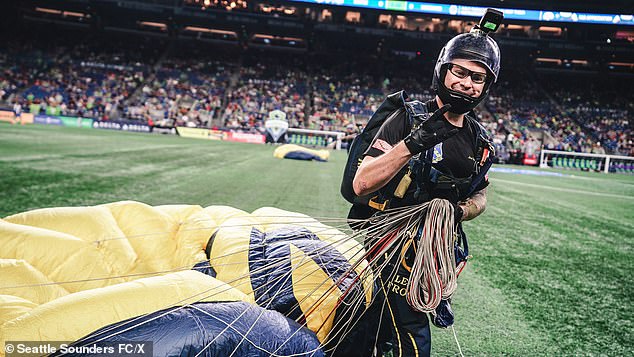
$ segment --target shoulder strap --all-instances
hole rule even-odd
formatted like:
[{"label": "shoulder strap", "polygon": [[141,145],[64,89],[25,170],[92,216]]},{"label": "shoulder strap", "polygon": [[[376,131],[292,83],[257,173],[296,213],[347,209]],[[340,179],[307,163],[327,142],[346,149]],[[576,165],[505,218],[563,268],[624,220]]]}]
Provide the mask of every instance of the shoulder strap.
[{"label": "shoulder strap", "polygon": [[468,123],[472,126],[476,141],[476,165],[473,178],[467,196],[469,196],[474,193],[479,184],[484,180],[489,170],[493,163],[493,157],[495,156],[495,152],[491,137],[486,128],[476,120],[470,116],[464,116],[468,119]]}]

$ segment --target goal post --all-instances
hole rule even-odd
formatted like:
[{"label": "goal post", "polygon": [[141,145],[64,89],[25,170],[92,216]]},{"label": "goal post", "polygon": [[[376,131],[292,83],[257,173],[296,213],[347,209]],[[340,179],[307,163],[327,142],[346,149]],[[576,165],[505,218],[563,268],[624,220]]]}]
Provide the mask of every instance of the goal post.
[{"label": "goal post", "polygon": [[592,171],[608,173],[634,173],[634,157],[613,155],[573,152],[550,150],[542,150],[540,156],[540,168],[547,168],[570,169],[585,171]]}]

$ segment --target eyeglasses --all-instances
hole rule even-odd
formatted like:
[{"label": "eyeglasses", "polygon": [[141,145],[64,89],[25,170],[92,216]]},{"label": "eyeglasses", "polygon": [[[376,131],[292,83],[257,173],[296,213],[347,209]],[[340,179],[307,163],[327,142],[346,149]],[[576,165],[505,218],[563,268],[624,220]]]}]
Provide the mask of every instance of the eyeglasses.
[{"label": "eyeglasses", "polygon": [[473,83],[480,84],[485,83],[487,77],[486,73],[479,72],[475,72],[456,64],[450,63],[449,62],[448,67],[449,71],[458,78],[463,79],[469,75]]}]

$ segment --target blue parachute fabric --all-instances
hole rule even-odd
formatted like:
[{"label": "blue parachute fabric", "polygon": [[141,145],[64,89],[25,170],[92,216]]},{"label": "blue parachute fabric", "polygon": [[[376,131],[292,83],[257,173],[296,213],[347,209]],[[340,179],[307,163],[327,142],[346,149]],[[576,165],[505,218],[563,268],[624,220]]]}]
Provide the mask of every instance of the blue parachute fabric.
[{"label": "blue parachute fabric", "polygon": [[[111,346],[116,342],[125,343],[151,341],[152,356],[191,356],[222,357],[230,356],[259,357],[269,356],[273,354],[285,356],[310,356],[321,357],[325,356],[316,335],[310,330],[274,311],[267,310],[245,302],[217,302],[212,303],[199,303],[180,308],[172,308],[117,323],[99,330],[75,342],[72,346]],[[93,356],[83,352],[80,356]]]},{"label": "blue parachute fabric", "polygon": [[280,312],[291,318],[297,319],[303,316],[293,292],[292,268],[290,260],[290,243],[295,244],[299,239],[318,240],[316,236],[304,228],[290,227],[286,227],[267,233],[263,233],[253,227],[251,234],[249,260],[252,287],[257,304]]},{"label": "blue parachute fabric", "polygon": [[287,159],[304,160],[314,160],[323,162],[327,162],[324,160],[320,157],[317,155],[308,152],[296,151],[292,151],[283,156]]},{"label": "blue parachute fabric", "polygon": [[215,270],[211,266],[209,260],[205,260],[200,262],[196,264],[191,269],[207,275],[215,278],[217,274]]}]

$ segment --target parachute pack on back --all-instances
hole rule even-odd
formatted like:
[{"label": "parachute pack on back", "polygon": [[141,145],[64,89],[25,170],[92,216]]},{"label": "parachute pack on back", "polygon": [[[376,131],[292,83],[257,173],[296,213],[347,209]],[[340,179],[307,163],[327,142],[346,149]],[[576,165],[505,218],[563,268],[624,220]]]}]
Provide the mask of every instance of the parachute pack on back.
[{"label": "parachute pack on back", "polygon": [[400,115],[403,111],[407,111],[406,120],[410,120],[412,125],[415,118],[419,118],[423,120],[427,114],[427,109],[424,103],[417,101],[407,101],[409,95],[404,91],[399,91],[388,96],[371,117],[363,131],[353,140],[344,171],[340,191],[343,197],[349,202],[353,204],[367,204],[368,197],[360,197],[355,194],[353,187],[353,181],[357,171],[363,159],[363,155],[373,141],[382,124],[393,116]]}]

